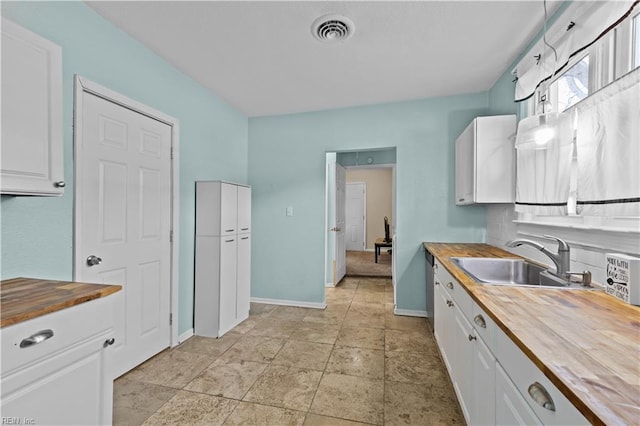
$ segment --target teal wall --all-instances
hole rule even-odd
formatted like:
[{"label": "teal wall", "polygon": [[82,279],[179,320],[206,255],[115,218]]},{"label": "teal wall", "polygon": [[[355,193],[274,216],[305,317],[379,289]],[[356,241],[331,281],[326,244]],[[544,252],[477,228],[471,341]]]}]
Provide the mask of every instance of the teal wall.
[{"label": "teal wall", "polygon": [[[325,177],[326,153],[396,147],[397,197],[397,255],[398,309],[425,311],[425,266],[421,243],[425,241],[475,242],[484,241],[486,228],[485,208],[480,206],[456,207],[454,201],[454,140],[475,116],[487,114],[489,93],[484,93],[291,115],[254,118],[249,119],[249,181],[253,188],[253,243],[255,248],[252,253],[252,296],[256,297],[320,303],[324,301]],[[285,217],[285,207],[294,206],[294,217]]]},{"label": "teal wall", "polygon": [[192,328],[193,303],[194,180],[221,179],[243,183],[247,183],[248,127],[247,118],[97,14],[81,2],[2,2],[1,6],[2,15],[60,45],[63,52],[63,101],[65,182],[69,183],[62,198],[1,196],[2,241],[1,276],[5,278],[24,276],[66,280],[72,279],[73,192],[72,122],[73,102],[73,77],[77,74],[172,116],[180,120],[180,218],[179,333]]}]

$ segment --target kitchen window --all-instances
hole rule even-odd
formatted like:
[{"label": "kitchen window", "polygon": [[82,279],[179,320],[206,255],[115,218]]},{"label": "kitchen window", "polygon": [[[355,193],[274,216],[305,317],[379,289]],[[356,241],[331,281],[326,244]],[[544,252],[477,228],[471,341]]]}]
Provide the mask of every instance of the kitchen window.
[{"label": "kitchen window", "polygon": [[[558,73],[551,59],[539,67],[551,77],[539,84],[532,96],[522,102],[520,119],[536,114],[565,111],[575,120],[577,116],[576,107],[583,109],[590,96],[640,66],[640,7],[635,6],[627,16],[611,31],[570,58]],[[556,234],[566,232],[565,237],[591,247],[616,247],[623,252],[640,253],[638,238],[640,231],[640,217],[635,209],[627,209],[630,213],[608,213],[607,209],[592,208],[591,198],[581,200],[580,196],[585,194],[584,177],[585,164],[598,164],[599,177],[596,184],[605,189],[599,193],[618,194],[618,185],[629,185],[624,179],[606,181],[611,174],[615,175],[617,171],[637,162],[636,153],[615,156],[618,160],[609,159],[609,163],[599,163],[600,159],[582,146],[580,161],[575,150],[572,160],[563,161],[563,168],[571,170],[568,184],[569,194],[566,205],[566,213],[561,216],[550,211],[547,215],[541,215],[533,210],[519,209],[517,221],[519,232],[531,232]],[[520,94],[520,100],[526,97],[525,84],[531,85],[523,65],[519,64],[521,73],[515,70],[517,76],[524,75],[522,86],[516,93],[516,99]],[[592,15],[575,13],[576,19],[593,19],[603,12],[603,8],[594,10]],[[559,44],[566,40],[566,35],[555,37]],[[568,32],[565,26],[558,32]],[[590,183],[588,192],[593,192]],[[580,184],[578,175],[583,177]],[[617,212],[625,209],[612,209]],[[547,49],[546,55],[552,57]],[[574,129],[574,147],[576,134]]]}]

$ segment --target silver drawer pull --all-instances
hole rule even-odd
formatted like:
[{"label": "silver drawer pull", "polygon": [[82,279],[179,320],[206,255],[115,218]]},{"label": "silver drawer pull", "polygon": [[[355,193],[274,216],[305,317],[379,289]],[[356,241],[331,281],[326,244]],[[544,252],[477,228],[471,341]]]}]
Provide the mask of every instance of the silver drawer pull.
[{"label": "silver drawer pull", "polygon": [[233,229],[226,229],[225,232],[232,232],[235,230]]},{"label": "silver drawer pull", "polygon": [[537,382],[535,382],[528,387],[528,393],[537,404],[546,409],[555,412],[555,405],[551,397],[544,387],[544,386]]},{"label": "silver drawer pull", "polygon": [[230,240],[225,240],[226,243],[232,242],[236,240],[233,239],[228,239]]},{"label": "silver drawer pull", "polygon": [[452,282],[448,282],[446,286],[450,289],[453,289],[453,284]]},{"label": "silver drawer pull", "polygon": [[42,330],[22,340],[20,344],[20,348],[24,348],[32,346],[40,343],[54,336],[54,332],[50,329],[45,329],[47,330]]},{"label": "silver drawer pull", "polygon": [[242,237],[241,240],[247,240],[250,238],[248,237]]},{"label": "silver drawer pull", "polygon": [[241,228],[242,232],[243,231],[249,230],[249,228]]},{"label": "silver drawer pull", "polygon": [[482,315],[480,314],[479,314],[474,317],[474,323],[483,328],[486,328],[486,323]]}]

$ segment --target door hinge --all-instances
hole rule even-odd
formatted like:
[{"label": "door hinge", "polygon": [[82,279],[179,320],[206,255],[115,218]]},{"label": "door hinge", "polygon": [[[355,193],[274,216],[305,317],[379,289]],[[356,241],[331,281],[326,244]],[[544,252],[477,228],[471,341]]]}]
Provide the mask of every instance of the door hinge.
[{"label": "door hinge", "polygon": [[169,315],[169,325],[172,325],[173,319],[173,315],[171,312]]},{"label": "door hinge", "polygon": [[170,159],[174,159],[174,149],[172,146],[170,149]]},{"label": "door hinge", "polygon": [[173,230],[170,230],[170,242],[173,242]]}]

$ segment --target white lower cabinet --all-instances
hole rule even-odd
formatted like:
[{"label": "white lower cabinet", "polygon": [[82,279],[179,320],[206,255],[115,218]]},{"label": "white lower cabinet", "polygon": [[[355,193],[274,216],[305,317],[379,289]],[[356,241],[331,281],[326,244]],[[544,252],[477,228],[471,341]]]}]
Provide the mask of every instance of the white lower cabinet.
[{"label": "white lower cabinet", "polygon": [[580,425],[589,423],[575,407],[492,320],[470,297],[466,290],[439,264],[434,281],[434,332],[443,360],[448,371],[466,422],[475,425],[528,425],[537,424],[560,425]]},{"label": "white lower cabinet", "polygon": [[[3,423],[12,421],[16,424],[100,425],[111,424],[112,418],[113,376],[111,368],[112,348],[114,334],[114,299],[112,295],[98,300],[87,302],[30,320],[2,328],[0,334],[2,343],[1,408]],[[24,342],[30,338],[35,343],[27,347]]]},{"label": "white lower cabinet", "polygon": [[495,409],[495,424],[500,425],[541,425],[540,421],[522,396],[500,364],[496,364],[495,387],[496,404]]}]

